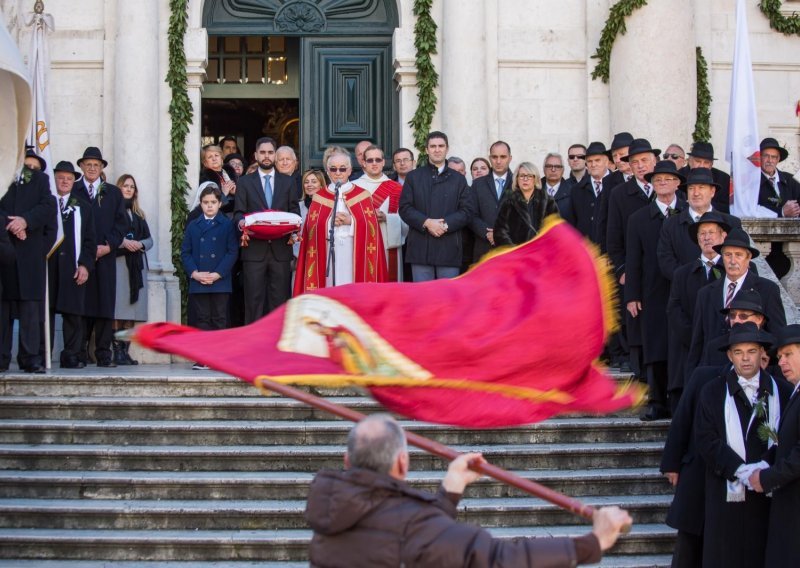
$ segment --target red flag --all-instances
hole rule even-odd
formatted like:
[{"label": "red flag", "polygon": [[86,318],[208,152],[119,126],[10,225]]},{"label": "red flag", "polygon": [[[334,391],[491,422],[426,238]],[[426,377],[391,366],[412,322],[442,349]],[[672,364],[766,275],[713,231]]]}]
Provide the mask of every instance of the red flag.
[{"label": "red flag", "polygon": [[260,375],[285,384],[331,386],[360,385],[389,410],[418,420],[473,427],[495,427],[536,422],[562,412],[609,412],[632,406],[640,394],[634,387],[619,388],[596,363],[606,338],[615,325],[611,281],[589,244],[564,221],[549,220],[537,239],[488,257],[460,278],[422,283],[353,284],[301,295],[259,321],[242,328],[207,333],[169,323],[145,325],[137,330],[135,339],[146,347],[187,357],[258,385]]}]

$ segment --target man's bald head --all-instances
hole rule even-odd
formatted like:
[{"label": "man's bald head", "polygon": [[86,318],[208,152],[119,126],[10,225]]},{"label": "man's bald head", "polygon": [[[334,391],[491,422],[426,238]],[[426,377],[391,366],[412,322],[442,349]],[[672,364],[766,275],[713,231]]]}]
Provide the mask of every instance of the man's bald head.
[{"label": "man's bald head", "polygon": [[374,414],[363,419],[349,432],[347,456],[350,467],[361,468],[384,474],[390,474],[399,456],[408,454],[405,434],[400,426],[394,418],[387,414]]}]

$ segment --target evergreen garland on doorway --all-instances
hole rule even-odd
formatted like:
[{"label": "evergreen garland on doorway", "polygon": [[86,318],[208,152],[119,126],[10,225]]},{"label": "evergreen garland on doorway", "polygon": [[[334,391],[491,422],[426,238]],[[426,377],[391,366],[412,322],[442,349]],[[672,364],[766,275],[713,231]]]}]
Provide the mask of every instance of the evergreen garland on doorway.
[{"label": "evergreen garland on doorway", "polygon": [[170,141],[171,145],[171,188],[170,192],[171,214],[171,238],[172,262],[180,285],[181,295],[181,318],[185,322],[188,284],[180,256],[180,252],[188,209],[186,202],[186,194],[189,187],[186,172],[188,165],[185,149],[186,137],[193,119],[193,113],[188,94],[188,82],[186,70],[187,62],[184,47],[184,40],[187,28],[188,8],[188,0],[170,0],[170,15],[168,29],[168,45],[169,63],[166,80],[171,89],[172,95],[169,110],[171,121]]},{"label": "evergreen garland on doorway", "polygon": [[620,0],[610,9],[608,18],[603,29],[597,50],[590,58],[598,60],[592,73],[592,79],[601,79],[604,83],[608,83],[610,75],[610,59],[614,43],[618,35],[627,33],[625,19],[636,10],[646,5],[648,0]]},{"label": "evergreen garland on doorway", "polygon": [[763,14],[768,18],[771,28],[785,35],[800,35],[800,15],[794,12],[788,17],[783,15],[780,10],[782,3],[780,0],[760,0],[759,7]]},{"label": "evergreen garland on doorway", "polygon": [[414,43],[416,51],[415,65],[417,70],[418,106],[409,124],[413,128],[414,142],[415,146],[419,153],[418,163],[425,160],[426,155],[426,138],[430,130],[433,117],[436,110],[437,98],[435,90],[438,85],[439,77],[432,60],[431,55],[436,54],[436,36],[437,26],[430,13],[433,0],[414,0],[413,13],[417,17],[414,29]]},{"label": "evergreen garland on doorway", "polygon": [[697,46],[696,51],[697,96],[697,105],[695,129],[693,133],[693,140],[698,141],[707,141],[711,139],[710,126],[710,107],[712,100],[709,88],[708,75],[708,66],[706,60],[703,55],[701,47]]}]

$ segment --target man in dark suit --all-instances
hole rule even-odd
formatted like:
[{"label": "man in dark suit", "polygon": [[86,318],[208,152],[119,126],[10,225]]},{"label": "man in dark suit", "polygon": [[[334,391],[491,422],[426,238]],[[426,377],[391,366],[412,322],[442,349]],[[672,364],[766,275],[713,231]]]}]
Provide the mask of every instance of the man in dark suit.
[{"label": "man in dark suit", "polygon": [[694,141],[688,155],[688,164],[679,170],[688,180],[690,171],[699,168],[709,169],[713,178],[713,182],[716,186],[711,202],[714,209],[724,213],[729,213],[729,195],[731,179],[729,175],[721,170],[713,167],[714,160],[715,161],[713,144],[705,141]]},{"label": "man in dark suit", "polygon": [[564,170],[564,164],[562,156],[559,153],[551,152],[546,155],[543,165],[543,185],[542,189],[555,200],[557,206],[561,217],[567,219],[570,215],[570,196],[572,183],[562,177]]},{"label": "man in dark suit", "polygon": [[[240,252],[243,268],[243,281],[245,312],[245,324],[249,324],[259,319],[288,300],[291,293],[291,277],[292,243],[296,240],[294,236],[267,240],[249,239]],[[239,179],[235,200],[234,221],[240,231],[244,231],[244,218],[246,214],[267,210],[285,211],[300,215],[292,178],[276,171],[274,166],[277,143],[273,138],[263,137],[256,142],[255,158],[258,163],[258,170]]]},{"label": "man in dark suit", "polygon": [[608,175],[604,185],[606,189],[601,195],[597,217],[597,233],[600,237],[601,252],[606,253],[606,240],[609,202],[611,194],[616,187],[626,182],[633,177],[629,164],[625,159],[629,154],[629,148],[634,139],[629,132],[621,132],[614,135],[609,153],[613,165],[616,169]]},{"label": "man in dark suit", "polygon": [[742,229],[731,229],[722,244],[713,248],[721,254],[725,270],[725,275],[698,291],[694,315],[691,345],[687,359],[686,376],[691,376],[692,371],[699,366],[724,364],[724,358],[713,349],[712,340],[726,333],[725,310],[729,308],[732,300],[742,290],[754,290],[759,293],[767,320],[763,327],[767,332],[775,334],[787,324],[779,288],[774,282],[758,276],[749,269],[750,260],[760,255],[758,249],[750,246],[749,236]]},{"label": "man in dark suit", "polygon": [[472,190],[476,207],[476,212],[470,223],[470,227],[475,237],[473,252],[474,261],[480,259],[494,244],[493,229],[497,215],[500,200],[504,192],[510,192],[512,188],[512,174],[509,167],[512,157],[509,145],[503,141],[497,141],[491,145],[489,152],[492,170],[490,174],[473,181]]},{"label": "man in dark suit", "polygon": [[605,182],[609,175],[609,153],[602,142],[595,141],[590,143],[586,151],[586,158],[587,174],[570,189],[569,206],[564,218],[587,238],[600,245],[602,241],[599,229],[599,205],[603,192],[609,189]]},{"label": "man in dark suit", "polygon": [[46,256],[54,244],[57,231],[57,212],[55,200],[50,190],[49,177],[44,173],[23,167],[20,178],[11,185],[0,201],[0,215],[7,217],[7,223],[0,230],[6,231],[15,251],[14,261],[2,267],[2,319],[0,330],[2,337],[0,356],[0,370],[8,370],[11,358],[13,319],[19,319],[19,343],[17,360],[21,369],[28,373],[44,373],[45,369],[40,352],[41,327],[45,289]]},{"label": "man in dark suit", "polygon": [[800,183],[791,174],[777,169],[777,165],[788,157],[788,151],[778,144],[777,140],[773,138],[766,138],[761,141],[760,148],[760,155],[762,175],[759,193],[758,204],[777,213],[779,217],[800,217],[800,206],[798,202],[800,198]]},{"label": "man in dark suit", "polygon": [[[662,273],[667,280],[672,280],[673,274],[677,268],[696,259],[700,256],[700,249],[697,243],[691,239],[689,228],[691,224],[695,223],[706,213],[713,210],[712,199],[715,194],[719,192],[719,186],[714,182],[711,171],[705,168],[695,168],[688,171],[686,182],[681,188],[687,193],[689,206],[681,214],[669,219],[664,225],[658,243],[658,259]],[[721,212],[717,212],[725,223],[731,228],[741,228],[741,222],[738,218]]]},{"label": "man in dark suit", "polygon": [[774,567],[800,564],[800,540],[796,535],[796,529],[800,520],[800,398],[797,386],[800,382],[800,325],[794,324],[785,327],[778,335],[776,344],[780,367],[783,374],[794,386],[791,396],[781,416],[778,432],[778,443],[770,467],[754,472],[748,480],[755,491],[772,493],[772,503],[769,517],[765,567]]}]

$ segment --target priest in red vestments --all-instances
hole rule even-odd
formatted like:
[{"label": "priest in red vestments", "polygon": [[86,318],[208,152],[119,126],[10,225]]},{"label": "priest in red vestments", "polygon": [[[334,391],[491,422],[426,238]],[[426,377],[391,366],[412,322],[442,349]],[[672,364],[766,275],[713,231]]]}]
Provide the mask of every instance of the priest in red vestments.
[{"label": "priest in red vestments", "polygon": [[384,151],[377,146],[371,145],[364,151],[364,175],[353,183],[371,192],[373,204],[376,210],[386,251],[388,276],[389,281],[402,281],[403,272],[402,265],[402,245],[408,232],[408,225],[403,222],[399,215],[399,202],[402,189],[401,185],[384,174],[383,170],[385,163]]},{"label": "priest in red vestments", "polygon": [[[328,158],[327,166],[331,184],[314,195],[303,227],[303,238],[298,257],[294,291],[295,295],[325,287],[360,282],[384,282],[387,278],[385,250],[376,211],[370,193],[348,181],[352,168],[350,156],[343,153],[334,153]],[[331,260],[328,238],[332,222],[334,229],[334,258]],[[335,195],[335,187],[339,184],[338,201]],[[336,202],[336,216],[332,211]],[[328,271],[329,258],[332,262]]]}]

